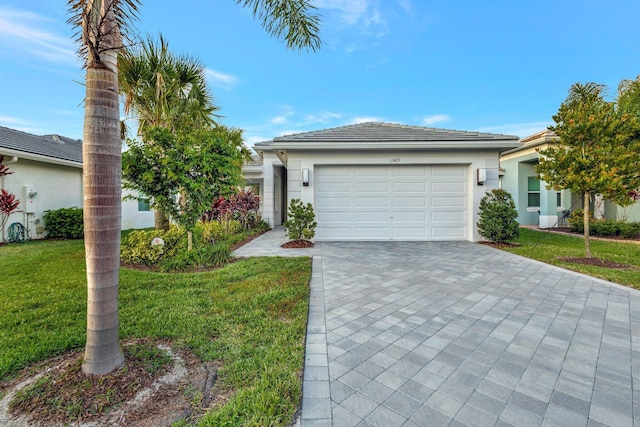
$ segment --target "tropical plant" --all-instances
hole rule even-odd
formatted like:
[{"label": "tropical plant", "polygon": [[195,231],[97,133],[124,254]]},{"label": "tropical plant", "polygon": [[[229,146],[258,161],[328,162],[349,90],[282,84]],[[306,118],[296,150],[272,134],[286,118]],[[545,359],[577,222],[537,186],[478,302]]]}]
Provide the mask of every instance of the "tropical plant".
[{"label": "tropical plant", "polygon": [[5,242],[5,226],[11,214],[16,211],[19,205],[19,200],[15,200],[15,195],[4,190],[5,189],[0,189],[0,228],[2,231],[2,241]]},{"label": "tropical plant", "polygon": [[315,214],[311,203],[304,204],[298,199],[291,199],[287,214],[287,219],[283,224],[288,236],[291,240],[309,240],[315,236],[315,228],[317,227],[317,223],[315,220]]},{"label": "tropical plant", "polygon": [[600,194],[605,198],[621,203],[628,203],[630,199],[628,195],[629,191],[640,186],[640,102],[636,102],[640,96],[640,84],[637,80],[626,85],[621,85],[617,102],[610,102],[605,99],[605,86],[593,83],[577,84],[572,85],[567,98],[561,105],[557,114],[553,116],[556,125],[551,128],[561,140],[560,146],[539,150],[543,157],[535,168],[547,184],[547,188],[562,189],[569,188],[574,194],[583,194],[583,215],[585,250],[586,257],[591,257],[591,251],[589,235],[589,201],[592,196]]},{"label": "tropical plant", "polygon": [[516,239],[519,235],[519,224],[516,220],[518,213],[511,195],[506,191],[502,189],[494,189],[484,195],[480,202],[479,209],[479,220],[477,224],[479,233],[491,242],[507,242]]},{"label": "tropical plant", "polygon": [[[242,143],[242,134],[240,130],[219,126],[209,129],[197,128],[189,132],[179,131],[172,132],[168,129],[159,127],[146,129],[147,142],[128,140],[129,150],[123,153],[123,174],[126,179],[125,188],[132,188],[153,198],[153,205],[170,214],[173,219],[191,233],[198,220],[210,206],[211,200],[221,195],[232,194],[242,181],[242,166],[248,154]],[[192,240],[190,235],[188,249],[192,248]]]},{"label": "tropical plant", "polygon": [[[120,235],[121,171],[121,138],[119,114],[117,52],[123,47],[122,32],[127,30],[129,21],[136,17],[140,0],[67,0],[70,16],[69,22],[77,29],[80,54],[87,70],[85,81],[86,90],[83,147],[85,238],[88,289],[87,334],[83,371],[92,374],[107,374],[123,362],[124,356],[119,343],[117,309]],[[318,27],[319,17],[312,12],[313,7],[308,0],[236,0],[241,6],[250,7],[268,33],[286,41],[288,47],[302,49],[306,48],[317,49],[320,44]]]}]

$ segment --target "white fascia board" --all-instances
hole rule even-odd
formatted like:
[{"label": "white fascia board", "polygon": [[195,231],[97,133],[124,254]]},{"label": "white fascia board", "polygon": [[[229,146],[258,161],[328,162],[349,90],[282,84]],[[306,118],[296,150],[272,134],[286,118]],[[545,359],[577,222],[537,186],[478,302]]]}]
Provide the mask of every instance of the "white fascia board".
[{"label": "white fascia board", "polygon": [[441,150],[464,149],[477,149],[481,150],[490,149],[507,150],[520,146],[517,140],[512,141],[488,141],[484,142],[472,141],[467,142],[463,141],[455,142],[401,142],[397,143],[381,142],[374,142],[356,143],[352,142],[336,143],[310,142],[275,142],[269,146],[275,151],[298,150],[366,150]]},{"label": "white fascia board", "polygon": [[37,154],[29,153],[21,151],[4,148],[0,148],[0,154],[7,156],[18,157],[18,159],[22,159],[36,161],[45,163],[54,164],[72,167],[81,168],[83,167],[82,163],[69,160],[61,159]]}]

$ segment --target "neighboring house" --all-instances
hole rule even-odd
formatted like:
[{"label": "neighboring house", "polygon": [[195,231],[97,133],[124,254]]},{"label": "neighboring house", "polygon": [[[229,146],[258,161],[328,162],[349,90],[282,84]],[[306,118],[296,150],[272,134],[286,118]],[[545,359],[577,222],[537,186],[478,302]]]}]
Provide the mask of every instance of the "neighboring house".
[{"label": "neighboring house", "polygon": [[324,240],[481,240],[477,227],[479,202],[487,191],[497,187],[500,152],[519,146],[517,136],[429,128],[387,123],[364,123],[354,125],[283,136],[254,146],[261,159],[243,167],[243,171],[248,183],[260,188],[263,218],[271,225],[281,225],[285,219],[288,200],[297,199],[313,204],[317,222],[316,239]]},{"label": "neighboring house", "polygon": [[[501,168],[501,187],[512,195],[518,211],[518,222],[523,225],[537,225],[541,228],[551,228],[566,223],[566,214],[577,209],[582,209],[583,203],[582,195],[572,194],[570,190],[547,190],[545,182],[540,180],[534,169],[541,157],[537,150],[543,150],[559,143],[560,139],[552,130],[544,130],[522,139],[518,147],[502,153],[500,160]],[[625,218],[630,221],[640,221],[640,208],[637,203],[627,208],[622,208],[609,201],[599,199],[594,196],[596,203],[592,200],[590,206],[596,217],[613,220]]]},{"label": "neighboring house", "polygon": [[[14,222],[20,223],[26,227],[30,238],[35,239],[45,237],[43,218],[44,211],[72,207],[82,207],[83,203],[82,145],[80,141],[56,135],[39,136],[0,126],[0,155],[4,156],[4,162],[12,173],[4,178],[0,185],[7,191],[16,195],[20,202],[17,212],[13,213],[7,222],[7,227]],[[127,201],[122,204],[122,229],[152,227],[154,223],[153,214],[143,202]]]}]

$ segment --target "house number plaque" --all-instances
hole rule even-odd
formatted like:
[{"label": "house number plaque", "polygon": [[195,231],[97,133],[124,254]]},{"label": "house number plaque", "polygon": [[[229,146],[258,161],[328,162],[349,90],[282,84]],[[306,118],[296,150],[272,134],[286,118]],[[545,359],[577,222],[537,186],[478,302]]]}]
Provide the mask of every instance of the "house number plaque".
[{"label": "house number plaque", "polygon": [[399,158],[391,158],[390,161],[392,163],[400,163],[401,161],[401,159]]}]

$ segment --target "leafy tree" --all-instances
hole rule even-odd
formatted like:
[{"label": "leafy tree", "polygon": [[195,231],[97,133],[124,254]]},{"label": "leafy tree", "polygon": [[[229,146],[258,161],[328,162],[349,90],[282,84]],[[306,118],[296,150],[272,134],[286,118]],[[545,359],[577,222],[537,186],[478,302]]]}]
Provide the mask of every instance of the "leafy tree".
[{"label": "leafy tree", "polygon": [[513,240],[519,236],[519,224],[516,220],[518,213],[511,195],[506,191],[502,189],[495,189],[486,193],[480,202],[479,209],[479,220],[477,224],[479,232],[482,236],[493,242],[507,242]]},{"label": "leafy tree", "polygon": [[153,198],[153,205],[170,214],[177,223],[191,232],[199,219],[211,206],[211,201],[218,197],[233,194],[242,182],[242,165],[249,155],[242,142],[242,131],[221,126],[208,129],[195,129],[190,132],[179,131],[174,133],[168,129],[159,127],[146,129],[147,141],[128,140],[129,150],[123,153],[123,173],[127,181],[123,186],[140,191]]},{"label": "leafy tree", "polygon": [[561,139],[561,145],[539,151],[543,156],[535,169],[547,184],[547,188],[562,189],[568,188],[576,194],[582,194],[584,201],[584,232],[586,257],[591,257],[589,233],[589,200],[592,195],[601,194],[607,199],[618,201],[628,198],[629,191],[640,186],[640,149],[639,126],[640,110],[637,102],[640,84],[635,83],[620,88],[617,103],[605,100],[605,86],[593,83],[575,84],[571,87],[568,97],[561,105],[557,114],[553,116],[556,126],[550,127]]},{"label": "leafy tree", "polygon": [[[84,125],[83,146],[85,244],[88,288],[87,335],[83,371],[92,374],[107,374],[122,363],[124,359],[118,336],[118,315],[117,308],[121,205],[121,149],[118,89],[117,51],[122,47],[122,31],[126,31],[129,22],[136,17],[140,0],[67,0],[67,6],[71,15],[69,22],[77,29],[79,52],[85,63],[86,73],[85,121]],[[314,8],[308,0],[236,0],[242,7],[250,7],[268,33],[286,41],[287,47],[317,50],[320,45],[318,25],[319,17],[313,13]]]}]

